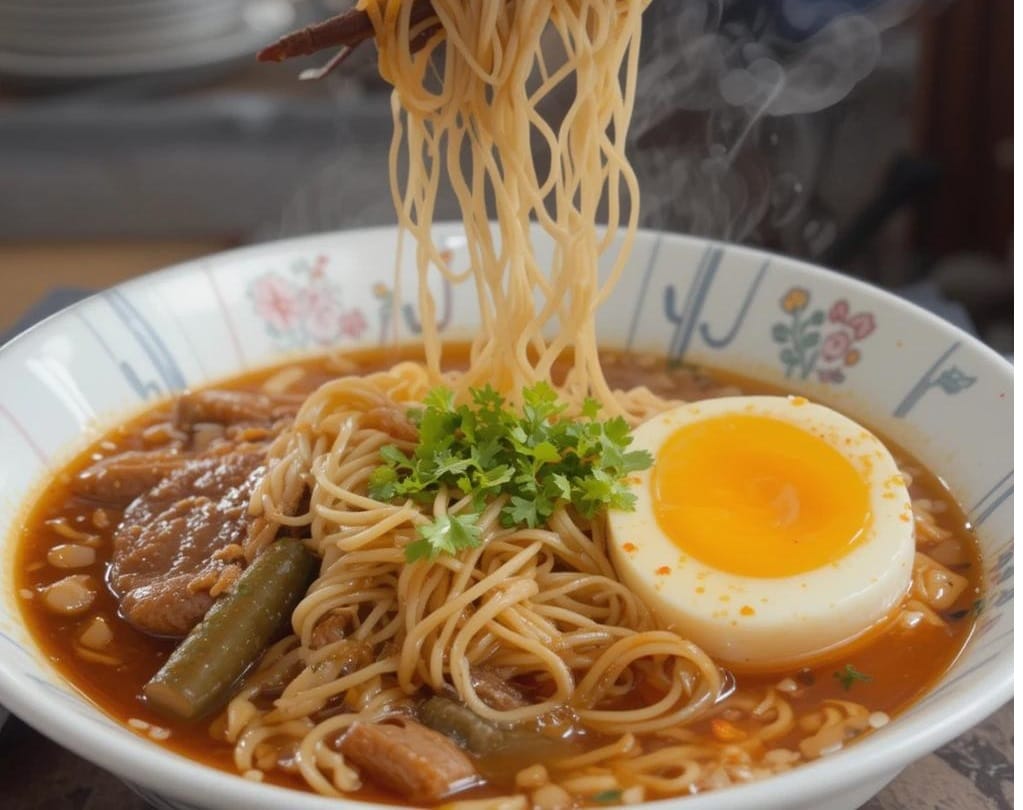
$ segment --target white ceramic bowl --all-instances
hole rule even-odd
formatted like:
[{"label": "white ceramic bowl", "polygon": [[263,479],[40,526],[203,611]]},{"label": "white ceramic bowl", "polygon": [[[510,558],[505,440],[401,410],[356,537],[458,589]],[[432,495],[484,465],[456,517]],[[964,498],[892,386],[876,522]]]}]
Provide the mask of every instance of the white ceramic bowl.
[{"label": "white ceramic bowl", "polygon": [[[656,804],[688,810],[795,810],[850,810],[866,800],[908,764],[980,721],[1012,696],[1012,367],[997,355],[936,317],[877,289],[801,263],[756,251],[673,235],[642,232],[633,251],[630,270],[598,318],[604,346],[650,350],[680,361],[703,363],[781,385],[826,402],[894,438],[946,480],[971,517],[984,552],[984,607],[975,634],[957,663],[935,689],[891,724],[849,749],[763,782]],[[415,308],[390,306],[395,232],[385,228],[304,238],[237,250],[163,271],[103,292],[46,320],[0,349],[0,498],[0,595],[0,701],[33,726],[68,748],[141,787],[159,806],[308,810],[352,806],[348,803],[257,784],[188,761],[116,724],[70,688],[45,660],[21,622],[12,587],[13,534],[27,499],[56,465],[115,421],[172,392],[323,347],[372,346],[390,338],[390,318],[397,315],[402,338],[413,341],[420,327]],[[477,318],[472,292],[438,285],[434,291],[446,336],[470,334]],[[457,267],[465,265],[464,241],[457,226],[437,227]],[[413,289],[414,273],[406,261],[406,289]]]}]

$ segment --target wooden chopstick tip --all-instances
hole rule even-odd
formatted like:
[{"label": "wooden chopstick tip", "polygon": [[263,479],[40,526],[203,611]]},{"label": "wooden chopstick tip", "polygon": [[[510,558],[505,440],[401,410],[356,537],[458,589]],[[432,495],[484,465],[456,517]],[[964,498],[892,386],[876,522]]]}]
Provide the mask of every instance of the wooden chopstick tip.
[{"label": "wooden chopstick tip", "polygon": [[257,61],[262,62],[281,62],[287,60],[287,55],[286,48],[283,41],[279,41],[263,48],[257,54]]}]

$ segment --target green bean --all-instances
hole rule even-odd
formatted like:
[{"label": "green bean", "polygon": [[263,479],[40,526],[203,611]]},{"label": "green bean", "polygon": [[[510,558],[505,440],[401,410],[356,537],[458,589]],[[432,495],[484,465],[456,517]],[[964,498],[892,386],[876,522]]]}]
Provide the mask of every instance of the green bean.
[{"label": "green bean", "polygon": [[432,696],[419,705],[417,713],[420,721],[425,725],[453,739],[468,751],[479,756],[485,756],[498,753],[511,757],[520,754],[542,758],[553,751],[559,744],[530,728],[518,727],[513,728],[505,727],[479,716],[465,705],[441,696]]},{"label": "green bean", "polygon": [[298,539],[277,540],[249,565],[230,592],[219,598],[143,689],[147,704],[159,712],[182,720],[196,720],[222,707],[231,696],[240,678],[286,624],[294,608],[305,593],[316,569],[316,560]]},{"label": "green bean", "polygon": [[419,706],[418,713],[419,719],[427,726],[454,739],[466,749],[477,755],[484,755],[501,750],[506,744],[509,731],[480,717],[464,705],[440,696],[432,696]]}]

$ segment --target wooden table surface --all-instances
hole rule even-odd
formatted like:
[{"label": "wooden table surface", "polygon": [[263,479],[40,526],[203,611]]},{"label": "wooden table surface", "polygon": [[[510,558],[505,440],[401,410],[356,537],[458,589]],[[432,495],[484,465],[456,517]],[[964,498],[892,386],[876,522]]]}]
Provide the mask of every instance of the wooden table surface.
[{"label": "wooden table surface", "polygon": [[[51,245],[0,243],[0,335],[10,329],[23,314],[55,288],[100,289],[139,274],[229,247],[231,240],[87,242]],[[1013,723],[1011,702],[984,722],[931,755],[911,765],[891,785],[864,806],[864,810],[1010,810],[1013,806]],[[122,782],[12,718],[0,731],[0,809],[9,810],[147,810],[151,806],[133,794]]]},{"label": "wooden table surface", "polygon": [[102,289],[140,274],[230,247],[231,241],[223,240],[162,241],[112,241],[78,242],[43,245],[36,243],[0,243],[0,335],[9,330],[29,307],[41,300],[52,290],[58,288]]}]

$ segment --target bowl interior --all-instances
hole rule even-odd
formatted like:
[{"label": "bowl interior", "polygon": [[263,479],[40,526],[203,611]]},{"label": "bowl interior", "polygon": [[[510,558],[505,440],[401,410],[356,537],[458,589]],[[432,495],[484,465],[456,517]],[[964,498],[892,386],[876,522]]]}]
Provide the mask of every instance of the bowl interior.
[{"label": "bowl interior", "polygon": [[[643,232],[637,240],[627,272],[597,317],[602,346],[654,352],[675,363],[703,363],[794,390],[838,408],[897,441],[946,481],[973,523],[983,550],[985,590],[977,630],[960,659],[937,687],[886,728],[848,750],[765,783],[685,800],[685,808],[775,806],[766,802],[821,794],[823,777],[837,790],[897,769],[956,735],[1010,698],[1012,685],[1012,370],[1007,362],[943,321],[874,288],[782,257],[676,235]],[[402,257],[403,302],[394,296],[394,229],[383,228],[296,239],[217,255],[113,288],[59,313],[0,349],[0,445],[6,450],[0,468],[0,557],[0,700],[51,737],[99,763],[152,789],[211,806],[279,807],[281,791],[225,776],[172,755],[107,718],[62,681],[40,653],[20,622],[12,578],[13,538],[27,502],[49,472],[109,425],[175,391],[311,352],[379,345],[394,338],[414,342],[421,333],[411,255]],[[440,330],[453,339],[470,337],[479,321],[473,291],[432,281]],[[436,228],[455,268],[464,270],[467,260],[461,230],[453,225]],[[293,807],[327,806],[326,799],[287,794]]]}]

